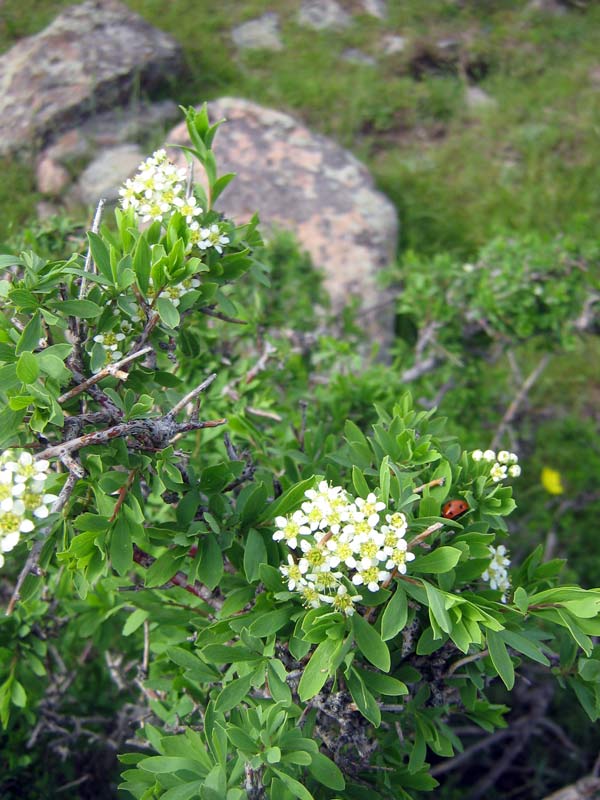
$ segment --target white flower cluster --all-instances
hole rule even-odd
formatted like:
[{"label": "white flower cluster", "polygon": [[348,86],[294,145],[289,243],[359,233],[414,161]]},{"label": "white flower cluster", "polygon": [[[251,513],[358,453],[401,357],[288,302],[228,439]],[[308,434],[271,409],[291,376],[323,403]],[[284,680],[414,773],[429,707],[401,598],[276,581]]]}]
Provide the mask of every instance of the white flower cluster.
[{"label": "white flower cluster", "polygon": [[403,513],[386,514],[384,524],[380,524],[380,514],[386,507],[372,492],[365,498],[352,499],[342,487],[330,485],[323,480],[317,488],[305,492],[307,499],[297,511],[286,517],[281,516],[274,519],[277,530],[273,536],[274,541],[282,541],[294,552],[287,555],[287,564],[279,567],[287,581],[289,590],[299,592],[307,606],[316,607],[328,602],[337,610],[349,615],[354,614],[354,604],[362,600],[362,595],[351,595],[342,579],[347,578],[354,586],[361,586],[373,593],[392,578],[392,572],[406,573],[406,563],[416,558],[407,548],[405,534],[408,526]]},{"label": "white flower cluster", "polygon": [[502,602],[506,602],[506,593],[510,588],[510,582],[507,570],[511,562],[507,555],[507,549],[503,544],[496,547],[490,545],[488,548],[492,557],[489,565],[482,575],[482,579],[490,584],[491,589],[502,591]]},{"label": "white flower cluster", "polygon": [[521,468],[518,463],[518,456],[514,453],[504,450],[497,452],[489,449],[484,451],[477,449],[470,454],[473,461],[478,462],[483,461],[491,464],[489,475],[496,484],[508,477],[515,478],[521,476]]},{"label": "white flower cluster", "polygon": [[101,346],[105,352],[105,360],[116,362],[123,357],[123,353],[121,349],[119,349],[122,345],[121,344],[126,338],[125,334],[121,332],[105,332],[107,333],[95,335],[92,340],[101,345]]},{"label": "white flower cluster", "polygon": [[179,211],[186,219],[189,226],[202,211],[193,195],[185,195],[186,168],[178,168],[168,158],[164,149],[156,151],[140,165],[139,170],[133,178],[128,179],[119,191],[121,198],[121,205],[124,210],[132,209],[140,216],[143,223],[157,221],[161,222],[169,218],[175,211]]},{"label": "white flower cluster", "polygon": [[33,518],[44,519],[50,514],[48,506],[56,500],[56,496],[43,493],[50,463],[45,460],[35,460],[29,452],[16,453],[8,449],[0,455],[0,568],[4,563],[3,553],[11,551],[19,542],[21,534],[31,532],[35,527]]},{"label": "white flower cluster", "polygon": [[221,255],[223,251],[223,246],[227,245],[230,241],[229,237],[223,231],[220,225],[215,222],[208,227],[200,227],[199,223],[195,221],[190,226],[190,238],[189,247],[195,246],[204,251],[213,248]]},{"label": "white flower cluster", "polygon": [[[168,298],[174,306],[179,306],[181,299],[188,291],[198,288],[201,284],[200,280],[192,276],[183,280],[183,281],[176,285],[167,286],[158,293],[158,298]],[[156,296],[156,291],[150,278],[147,294],[148,299],[153,301]]]}]

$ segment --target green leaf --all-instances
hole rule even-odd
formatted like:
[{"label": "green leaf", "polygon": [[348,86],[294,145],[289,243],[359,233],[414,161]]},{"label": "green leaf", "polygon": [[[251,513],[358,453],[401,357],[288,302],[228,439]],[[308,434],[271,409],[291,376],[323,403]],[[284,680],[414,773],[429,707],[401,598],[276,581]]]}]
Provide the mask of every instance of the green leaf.
[{"label": "green leaf", "polygon": [[489,630],[485,633],[490,657],[495,669],[506,687],[509,691],[513,688],[515,680],[514,668],[506,647],[505,643],[499,633]]},{"label": "green leaf", "polygon": [[353,465],[352,470],[352,479],[354,487],[358,496],[361,497],[366,498],[370,491],[369,487],[365,479],[362,471],[355,465]]},{"label": "green leaf", "polygon": [[99,317],[104,310],[94,302],[87,300],[65,300],[53,305],[56,310],[60,311],[66,315],[78,318],[88,319]]},{"label": "green leaf", "polygon": [[259,572],[260,566],[268,561],[266,546],[263,537],[260,532],[251,528],[246,539],[244,555],[244,570],[247,580],[251,583],[259,579]]},{"label": "green leaf", "polygon": [[260,637],[265,637],[270,636],[285,626],[290,620],[290,610],[287,608],[283,608],[264,613],[249,626],[248,630],[251,636]]},{"label": "green leaf", "polygon": [[354,668],[368,688],[373,691],[382,694],[390,696],[400,696],[408,694],[408,688],[403,682],[391,676],[378,672],[368,670],[355,665]]},{"label": "green leaf", "polygon": [[379,727],[381,720],[381,713],[378,705],[373,696],[366,687],[360,675],[351,667],[346,676],[348,688],[361,714],[372,723],[375,727]]},{"label": "green leaf", "polygon": [[87,232],[88,239],[93,260],[100,273],[106,278],[110,285],[114,284],[114,279],[111,266],[109,254],[106,245],[102,239],[98,234],[91,232]]},{"label": "green leaf", "polygon": [[381,637],[372,624],[359,614],[355,614],[352,618],[352,624],[355,638],[359,648],[366,659],[372,664],[384,672],[388,672],[391,664],[389,650]]},{"label": "green leaf", "polygon": [[35,382],[39,375],[39,367],[36,359],[33,353],[25,351],[20,356],[16,364],[16,375],[21,382],[25,384],[31,384]]},{"label": "green leaf", "polygon": [[445,605],[444,595],[433,586],[425,581],[423,583],[426,590],[430,613],[433,620],[445,633],[450,633],[452,629],[452,624]]},{"label": "green leaf", "polygon": [[184,770],[203,775],[205,771],[204,765],[197,761],[188,758],[172,756],[152,756],[139,762],[138,767],[146,771],[156,774],[169,774]]},{"label": "green leaf", "polygon": [[527,611],[529,606],[529,600],[528,595],[526,591],[523,587],[518,587],[514,594],[514,603],[524,615]]},{"label": "green leaf", "polygon": [[428,573],[435,574],[448,572],[455,567],[462,555],[462,551],[456,548],[448,546],[442,546],[425,555],[419,556],[411,563],[410,569],[412,573]]},{"label": "green leaf", "polygon": [[130,528],[122,513],[114,523],[111,534],[110,545],[110,557],[112,565],[115,570],[120,576],[124,576],[131,568],[133,564],[133,547]]},{"label": "green leaf", "polygon": [[329,788],[336,791],[343,791],[345,788],[345,781],[341,771],[334,762],[321,753],[312,753],[312,761],[308,768],[311,773],[320,783]]},{"label": "green leaf", "polygon": [[267,509],[260,515],[258,522],[262,522],[273,519],[278,516],[285,516],[291,511],[296,509],[305,498],[305,492],[313,486],[315,481],[313,476],[294,485],[275,501],[269,505]]},{"label": "green leaf", "polygon": [[304,702],[315,696],[321,689],[330,676],[331,663],[334,655],[340,643],[333,639],[327,638],[317,646],[305,668],[298,687],[299,698]]},{"label": "green leaf", "polygon": [[11,695],[12,703],[16,706],[20,708],[24,708],[27,703],[27,695],[24,688],[20,682],[15,679],[12,684]]},{"label": "green leaf", "polygon": [[17,342],[15,353],[19,356],[22,352],[29,351],[33,351],[39,346],[39,342],[42,337],[42,330],[40,314],[37,310],[23,330]]},{"label": "green leaf", "polygon": [[521,653],[531,659],[546,666],[550,666],[550,662],[536,643],[535,643],[522,634],[507,630],[502,630],[498,634],[508,646]]},{"label": "green leaf", "polygon": [[126,637],[130,635],[142,625],[148,617],[150,613],[149,611],[142,609],[136,609],[128,618],[124,625],[122,633]]},{"label": "green leaf", "polygon": [[383,641],[387,641],[393,638],[405,627],[408,615],[408,602],[406,593],[402,587],[398,584],[394,594],[388,603],[383,613],[381,620],[381,633]]},{"label": "green leaf", "polygon": [[162,322],[168,327],[174,329],[179,325],[180,317],[178,310],[168,298],[163,297],[159,297],[156,302],[156,308]]},{"label": "green leaf", "polygon": [[182,556],[177,554],[173,551],[167,551],[160,556],[156,560],[146,571],[145,576],[145,583],[146,587],[153,587],[160,586],[168,582],[178,570],[179,567],[183,560]]},{"label": "green leaf", "polygon": [[223,575],[224,568],[222,551],[214,534],[211,533],[204,536],[201,540],[199,547],[201,547],[201,558],[197,573],[198,580],[203,583],[211,590],[215,588],[219,583]]},{"label": "green leaf", "polygon": [[271,766],[272,771],[278,776],[287,788],[294,796],[300,800],[314,800],[313,795],[298,781],[287,774]]},{"label": "green leaf", "polygon": [[253,673],[234,680],[227,684],[216,699],[215,706],[215,711],[219,713],[226,713],[240,704],[247,696],[252,685],[253,677]]}]

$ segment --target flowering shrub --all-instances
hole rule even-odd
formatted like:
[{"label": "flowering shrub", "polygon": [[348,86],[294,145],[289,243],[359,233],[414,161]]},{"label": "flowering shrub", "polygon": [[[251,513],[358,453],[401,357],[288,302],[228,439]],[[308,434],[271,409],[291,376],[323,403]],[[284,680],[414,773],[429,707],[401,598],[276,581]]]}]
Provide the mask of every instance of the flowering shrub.
[{"label": "flowering shrub", "polygon": [[[504,726],[508,707],[494,701],[498,678],[508,692],[531,662],[576,697],[592,720],[599,715],[598,653],[593,638],[600,635],[600,590],[558,584],[561,561],[542,562],[540,548],[514,567],[507,558],[508,517],[515,507],[508,479],[520,475],[516,456],[506,450],[464,451],[434,410],[417,410],[407,393],[390,410],[378,405],[375,425],[366,433],[348,419],[342,433],[324,429],[316,407],[299,416],[281,400],[289,386],[267,378],[276,346],[261,334],[230,343],[224,329],[246,322],[236,300],[237,280],[247,272],[264,283],[256,219],[241,227],[223,218],[212,206],[233,176],[218,176],[211,148],[217,129],[202,110],[186,112],[192,147],[187,150],[206,170],[206,192],[158,151],[124,187],[114,223],[88,233],[89,254],[48,262],[31,252],[2,256],[0,351],[4,408],[0,413],[0,447],[11,447],[0,463],[0,549],[9,554],[2,572],[15,577],[0,626],[0,721],[15,738],[24,719],[28,740],[45,734],[49,747],[73,717],[61,711],[69,683],[56,681],[48,636],[64,645],[75,680],[93,649],[103,654],[101,679],[118,687],[127,724],[118,725],[124,792],[141,800],[357,798],[368,789],[374,798],[410,798],[436,787],[430,763],[451,757],[463,747],[455,728],[466,719],[486,732]],[[445,504],[461,500],[463,513],[449,516]]]}]

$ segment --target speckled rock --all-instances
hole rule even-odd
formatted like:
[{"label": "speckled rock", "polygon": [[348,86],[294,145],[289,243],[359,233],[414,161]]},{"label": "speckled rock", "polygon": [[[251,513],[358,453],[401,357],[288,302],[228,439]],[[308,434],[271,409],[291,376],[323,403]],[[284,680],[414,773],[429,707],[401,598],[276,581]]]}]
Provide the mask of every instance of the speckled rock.
[{"label": "speckled rock", "polygon": [[[325,282],[335,309],[339,310],[354,296],[358,296],[365,313],[361,318],[372,337],[385,344],[391,338],[393,310],[376,281],[377,272],[395,257],[398,227],[394,205],[374,187],[373,180],[367,168],[352,155],[330,139],[314,133],[289,115],[241,99],[224,98],[209,104],[211,119],[227,118],[216,137],[215,150],[221,173],[232,171],[238,176],[219,199],[218,208],[239,223],[246,221],[258,210],[263,224],[288,228],[295,232],[302,247],[308,251],[316,265],[324,270]],[[188,143],[185,125],[179,125],[167,137],[168,143]],[[173,150],[169,154],[182,165],[186,163],[181,151]],[[199,166],[196,175],[202,174]]]},{"label": "speckled rock", "polygon": [[408,43],[406,37],[394,34],[387,34],[382,37],[382,50],[385,55],[393,55],[404,51]]},{"label": "speckled rock", "polygon": [[76,124],[91,111],[111,107],[127,98],[134,86],[140,81],[146,91],[176,76],[182,65],[182,58],[179,46],[170,36],[157,30],[116,0],[89,0],[64,11],[52,24],[39,34],[22,40],[0,58],[0,154],[6,154],[46,140],[51,132],[63,130]]},{"label": "speckled rock", "polygon": [[340,30],[349,27],[352,21],[350,14],[335,0],[304,0],[298,12],[297,20],[300,25],[318,30]]},{"label": "speckled rock", "polygon": [[144,159],[145,155],[136,144],[124,144],[101,151],[97,156],[86,168],[80,176],[76,188],[75,199],[87,205],[94,205],[102,198],[110,203],[118,200],[118,191],[123,182],[129,177],[135,173],[139,165]]},{"label": "speckled rock", "polygon": [[263,15],[259,18],[245,22],[236,27],[232,30],[231,35],[235,45],[241,49],[261,49],[275,51],[281,50],[283,47],[279,29],[279,20],[277,14],[269,12]]},{"label": "speckled rock", "polygon": [[59,196],[70,183],[70,176],[68,171],[58,162],[47,156],[39,159],[36,168],[36,182],[38,190],[43,194],[49,195],[55,197]]},{"label": "speckled rock", "polygon": [[365,13],[382,20],[386,19],[388,15],[388,5],[386,0],[362,0],[361,4]]},{"label": "speckled rock", "polygon": [[478,87],[473,86],[467,88],[465,94],[465,98],[467,106],[471,111],[475,111],[483,109],[492,109],[496,107],[497,103],[495,99],[482,89]]},{"label": "speckled rock", "polygon": [[360,50],[355,48],[347,48],[342,54],[342,59],[350,63],[366,66],[376,66],[376,59]]}]

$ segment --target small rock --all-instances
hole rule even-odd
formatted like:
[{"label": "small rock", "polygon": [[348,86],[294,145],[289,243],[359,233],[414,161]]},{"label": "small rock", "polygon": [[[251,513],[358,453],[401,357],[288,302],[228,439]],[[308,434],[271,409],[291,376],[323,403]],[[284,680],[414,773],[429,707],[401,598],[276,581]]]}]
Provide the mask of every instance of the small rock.
[{"label": "small rock", "polygon": [[475,110],[486,108],[493,108],[497,106],[496,100],[479,87],[467,87],[465,94],[465,98],[468,109]]},{"label": "small rock", "polygon": [[382,20],[386,19],[388,14],[388,9],[386,0],[362,0],[362,6],[365,13]]},{"label": "small rock", "polygon": [[36,181],[38,190],[43,194],[49,195],[55,197],[59,196],[70,182],[70,176],[68,171],[61,164],[46,155],[38,161],[36,169]]},{"label": "small rock", "polygon": [[387,34],[382,39],[381,46],[382,44],[382,50],[385,55],[392,55],[405,51],[408,42],[406,38],[402,36],[393,34]]},{"label": "small rock", "polygon": [[269,12],[256,19],[243,23],[232,30],[232,38],[236,46],[241,49],[261,49],[265,50],[278,51],[283,48],[283,43],[280,35],[278,14]]},{"label": "small rock", "polygon": [[298,24],[318,30],[339,30],[349,27],[351,23],[351,17],[336,0],[305,0],[302,4],[297,16]]},{"label": "small rock", "polygon": [[102,197],[109,203],[117,201],[119,197],[118,190],[125,180],[136,172],[145,155],[136,144],[125,144],[102,151],[86,168],[78,180],[77,189],[78,200],[87,205],[95,205]]},{"label": "small rock", "polygon": [[183,66],[181,48],[172,37],[156,29],[116,0],[87,0],[64,10],[42,33],[21,40],[0,57],[0,156],[29,147],[39,140],[46,141],[52,133],[74,126],[93,110],[113,107],[129,97],[134,88],[140,85],[147,91],[176,77]]},{"label": "small rock", "polygon": [[59,214],[59,209],[55,205],[48,201],[43,200],[36,203],[36,211],[38,219],[42,221],[49,219]]},{"label": "small rock", "polygon": [[351,48],[344,51],[341,56],[343,60],[354,64],[372,66],[376,66],[376,60],[371,56],[357,49]]},{"label": "small rock", "polygon": [[567,12],[565,6],[555,0],[531,0],[526,7],[527,12],[528,11],[540,12],[549,14],[553,16],[564,16]]},{"label": "small rock", "polygon": [[[331,296],[334,310],[339,311],[354,297],[358,297],[364,313],[360,320],[374,339],[385,344],[390,343],[393,326],[393,309],[389,293],[378,286],[377,273],[394,259],[397,242],[398,221],[393,203],[375,188],[373,179],[366,167],[334,141],[311,131],[289,115],[238,98],[223,98],[208,104],[211,119],[227,118],[215,140],[215,152],[221,173],[236,172],[238,176],[218,200],[218,209],[240,223],[248,221],[254,212],[258,211],[266,229],[275,226],[292,230],[298,238],[301,247],[308,251],[313,261],[325,273],[325,285]],[[185,124],[181,124],[168,135],[167,142],[185,144],[189,142]],[[171,151],[170,156],[181,165],[186,165],[181,151]]]},{"label": "small rock", "polygon": [[42,157],[46,157],[61,164],[66,165],[72,164],[75,161],[86,158],[89,154],[90,150],[90,144],[83,134],[77,129],[73,129],[62,134],[49,146],[42,152]]}]

